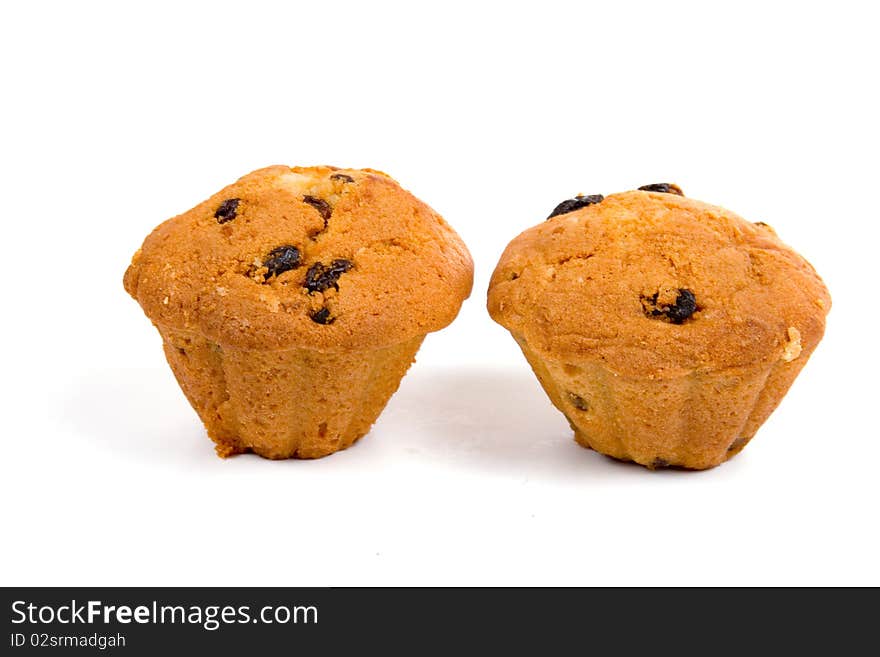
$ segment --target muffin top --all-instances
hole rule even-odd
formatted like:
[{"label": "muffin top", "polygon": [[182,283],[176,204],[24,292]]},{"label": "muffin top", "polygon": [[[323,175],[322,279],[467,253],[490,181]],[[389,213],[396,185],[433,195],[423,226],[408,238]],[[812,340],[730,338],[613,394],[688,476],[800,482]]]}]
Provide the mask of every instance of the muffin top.
[{"label": "muffin top", "polygon": [[340,351],[388,346],[446,326],[453,320],[472,287],[473,263],[462,240],[440,216],[382,172],[367,169],[353,170],[326,166],[310,167],[271,166],[252,172],[185,213],[165,221],[152,232],[134,256],[123,280],[126,289],[155,324],[199,332],[221,345],[247,349],[280,349],[300,347],[324,351]]},{"label": "muffin top", "polygon": [[491,279],[487,304],[492,317],[545,358],[560,362],[597,360],[618,374],[657,377],[676,376],[699,369],[713,370],[796,359],[804,349],[808,355],[821,338],[831,302],[828,291],[810,264],[781,241],[766,223],[751,223],[724,209],[684,197],[677,186],[663,183],[609,196],[580,196],[561,203],[546,221],[522,233],[507,246]]}]

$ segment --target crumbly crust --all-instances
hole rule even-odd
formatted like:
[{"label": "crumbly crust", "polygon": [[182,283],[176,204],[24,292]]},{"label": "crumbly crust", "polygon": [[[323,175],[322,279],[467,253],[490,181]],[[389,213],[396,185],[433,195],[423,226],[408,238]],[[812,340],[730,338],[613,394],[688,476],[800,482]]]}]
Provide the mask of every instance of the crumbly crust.
[{"label": "crumbly crust", "polygon": [[[464,243],[439,215],[380,171],[335,168],[271,166],[250,173],[187,212],[161,223],[146,239],[123,277],[126,290],[138,301],[150,319],[160,327],[197,333],[222,346],[257,350],[310,349],[323,352],[340,352],[389,347],[445,327],[453,320],[472,287],[473,263]],[[312,286],[306,283],[311,270]]]},{"label": "crumbly crust", "polygon": [[[524,339],[535,355],[560,362],[596,361],[620,375],[675,379],[697,370],[713,371],[796,358],[801,352],[808,355],[822,337],[831,301],[827,289],[810,264],[781,241],[767,224],[748,222],[730,211],[672,193],[634,191],[611,195],[600,202],[554,217],[522,233],[507,246],[490,281],[487,306],[493,319]],[[674,304],[684,290],[692,294],[697,310],[676,316]]]}]

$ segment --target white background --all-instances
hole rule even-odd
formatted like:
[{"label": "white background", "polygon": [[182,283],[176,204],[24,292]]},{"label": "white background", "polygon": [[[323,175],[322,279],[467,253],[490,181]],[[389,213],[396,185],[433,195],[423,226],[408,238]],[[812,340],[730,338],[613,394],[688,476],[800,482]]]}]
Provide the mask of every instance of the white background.
[{"label": "white background", "polygon": [[[0,583],[8,585],[679,584],[880,584],[878,521],[877,333],[880,289],[875,272],[880,201],[877,69],[880,55],[871,3],[557,3],[386,3],[335,1],[324,3],[4,3],[0,16],[2,216],[2,417]],[[475,289],[453,326],[428,338],[412,369],[372,432],[352,449],[319,461],[268,462],[251,455],[219,460],[164,362],[158,336],[121,284],[131,254],[155,224],[189,208],[251,169],[275,163],[374,167],[388,172],[447,218],[471,248],[476,265]],[[575,193],[610,193],[657,181],[676,181],[690,195],[769,223],[816,266],[835,300],[825,339],[785,400],[741,456],[707,473],[655,472],[614,462],[577,446],[564,419],[548,402],[511,338],[484,312],[487,280],[506,242]]]}]

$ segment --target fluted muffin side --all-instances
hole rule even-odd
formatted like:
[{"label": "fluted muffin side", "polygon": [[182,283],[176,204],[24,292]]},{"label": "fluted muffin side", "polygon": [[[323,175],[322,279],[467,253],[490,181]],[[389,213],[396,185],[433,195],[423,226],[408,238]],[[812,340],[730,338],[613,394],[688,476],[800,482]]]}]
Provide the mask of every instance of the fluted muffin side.
[{"label": "fluted muffin side", "polygon": [[272,351],[256,351],[222,347],[197,334],[160,326],[167,360],[185,395],[204,423],[219,455],[224,457],[243,452],[252,452],[271,459],[322,457],[348,447],[369,431],[413,362],[424,335],[392,346],[358,352],[324,353],[301,348]]},{"label": "fluted muffin side", "polygon": [[514,338],[553,405],[565,415],[580,445],[623,461],[633,461],[650,468],[679,467],[698,470],[717,466],[740,452],[779,404],[816,347],[818,340],[798,346],[797,355],[790,359],[791,351],[783,351],[776,362],[716,370],[701,369],[674,376],[643,376],[618,373],[601,361],[587,359],[573,362],[555,361],[535,352],[522,335],[513,333]]}]

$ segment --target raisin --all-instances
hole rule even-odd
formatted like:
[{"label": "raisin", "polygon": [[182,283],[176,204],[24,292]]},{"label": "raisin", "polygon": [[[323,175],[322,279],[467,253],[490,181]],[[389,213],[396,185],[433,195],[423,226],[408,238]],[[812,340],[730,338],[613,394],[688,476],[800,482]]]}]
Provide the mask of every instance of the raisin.
[{"label": "raisin", "polygon": [[331,217],[332,211],[331,207],[325,200],[309,195],[305,195],[302,201],[314,207],[319,213],[324,220],[326,225],[327,220]]},{"label": "raisin", "polygon": [[583,411],[589,410],[589,405],[587,401],[581,396],[571,392],[567,392],[567,395],[570,402],[576,409]]},{"label": "raisin", "polygon": [[650,297],[642,297],[642,304],[646,314],[650,317],[658,317],[665,316],[672,324],[681,324],[693,314],[697,310],[697,306],[694,294],[690,290],[686,289],[680,288],[675,301],[673,305],[658,304],[659,293],[656,293]]},{"label": "raisin", "polygon": [[327,307],[323,307],[320,309],[309,313],[310,318],[315,322],[322,325],[326,325],[330,324],[335,320],[330,316],[330,312]]},{"label": "raisin", "polygon": [[355,180],[350,176],[346,174],[340,173],[336,173],[332,175],[331,174],[330,179],[334,180],[338,180],[347,183],[351,183]]},{"label": "raisin", "polygon": [[285,245],[276,248],[269,252],[262,264],[268,269],[268,276],[277,276],[285,272],[299,267],[301,263],[301,255],[300,251],[297,247],[290,245]]},{"label": "raisin", "polygon": [[644,191],[674,194],[684,196],[683,192],[680,187],[672,183],[656,183],[652,184],[644,185],[638,188],[640,191]]},{"label": "raisin", "polygon": [[650,468],[653,469],[666,468],[670,466],[670,463],[663,458],[657,457],[651,462]]},{"label": "raisin", "polygon": [[307,272],[303,286],[311,293],[322,292],[333,286],[338,292],[338,280],[341,275],[354,267],[353,263],[344,259],[335,259],[329,266],[319,262],[312,265]]},{"label": "raisin", "polygon": [[696,311],[697,307],[694,294],[690,290],[684,289],[679,289],[679,293],[674,305],[667,308],[665,313],[672,323],[680,324],[689,317]]},{"label": "raisin", "polygon": [[558,215],[569,213],[587,206],[599,203],[604,200],[604,196],[600,194],[586,196],[580,195],[574,198],[566,200],[557,205],[548,217],[548,219]]},{"label": "raisin", "polygon": [[236,218],[237,214],[237,210],[240,203],[240,198],[232,198],[223,201],[217,210],[215,211],[214,216],[217,220],[219,224],[223,224]]}]

